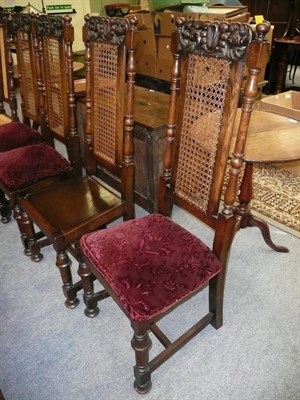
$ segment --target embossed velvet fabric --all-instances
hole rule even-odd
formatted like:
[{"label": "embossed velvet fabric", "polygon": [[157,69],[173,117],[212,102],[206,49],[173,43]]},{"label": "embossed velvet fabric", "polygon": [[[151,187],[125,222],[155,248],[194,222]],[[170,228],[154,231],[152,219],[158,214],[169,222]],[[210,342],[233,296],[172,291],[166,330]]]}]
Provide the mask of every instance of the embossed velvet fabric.
[{"label": "embossed velvet fabric", "polygon": [[81,240],[81,248],[83,253],[91,262],[108,283],[116,294],[131,319],[141,322],[145,321],[167,310],[173,305],[189,295],[205,284],[214,276],[222,270],[222,263],[203,242],[170,219],[159,214],[151,214],[142,218],[125,222],[112,228],[94,232],[83,236]]},{"label": "embossed velvet fabric", "polygon": [[70,163],[59,153],[53,148],[45,143],[40,143],[0,153],[0,179],[10,190],[18,190],[56,175],[67,171],[71,168]]},{"label": "embossed velvet fabric", "polygon": [[6,151],[14,149],[28,145],[34,144],[42,141],[40,133],[24,124],[20,122],[12,122],[7,124],[0,126],[0,152]]}]

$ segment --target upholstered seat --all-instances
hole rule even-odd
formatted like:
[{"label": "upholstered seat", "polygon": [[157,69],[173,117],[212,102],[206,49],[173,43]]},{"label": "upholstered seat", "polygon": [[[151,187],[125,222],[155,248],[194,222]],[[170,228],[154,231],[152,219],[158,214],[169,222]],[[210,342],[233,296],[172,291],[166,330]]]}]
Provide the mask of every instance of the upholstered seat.
[{"label": "upholstered seat", "polygon": [[0,152],[2,152],[14,149],[28,145],[34,144],[42,141],[42,137],[39,132],[20,122],[11,122],[0,126]]},{"label": "upholstered seat", "polygon": [[85,235],[81,240],[81,248],[83,252],[93,263],[98,272],[102,275],[117,295],[128,315],[134,321],[143,322],[166,311],[172,306],[188,296],[204,285],[222,269],[222,263],[202,241],[167,217],[160,214],[151,214],[137,220],[127,221],[108,230],[101,230],[95,233]]},{"label": "upholstered seat", "polygon": [[43,142],[29,146],[27,146],[9,151],[0,153],[0,181],[4,183],[7,188],[14,191],[19,190],[56,175],[71,170],[71,165],[63,156],[50,146]]}]

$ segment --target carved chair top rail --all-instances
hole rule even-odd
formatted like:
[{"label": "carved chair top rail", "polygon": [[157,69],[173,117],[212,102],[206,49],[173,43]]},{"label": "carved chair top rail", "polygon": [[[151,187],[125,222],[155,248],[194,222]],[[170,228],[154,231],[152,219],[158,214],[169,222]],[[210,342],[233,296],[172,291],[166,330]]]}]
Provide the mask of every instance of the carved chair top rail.
[{"label": "carved chair top rail", "polygon": [[248,47],[254,35],[253,30],[249,24],[243,23],[234,23],[214,21],[215,22],[192,20],[187,20],[183,17],[179,17],[176,21],[177,32],[180,33],[179,40],[179,50],[184,53],[186,52],[190,53],[210,55],[227,58],[225,59],[239,60],[246,56]]}]

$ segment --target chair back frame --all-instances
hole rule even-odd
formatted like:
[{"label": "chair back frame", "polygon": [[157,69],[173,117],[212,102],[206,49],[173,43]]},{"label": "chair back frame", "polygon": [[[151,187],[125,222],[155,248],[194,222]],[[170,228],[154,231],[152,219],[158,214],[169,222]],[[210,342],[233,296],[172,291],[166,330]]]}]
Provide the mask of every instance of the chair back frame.
[{"label": "chair back frame", "polygon": [[12,16],[12,27],[15,47],[16,47],[17,62],[19,78],[19,82],[21,101],[21,105],[24,123],[30,126],[32,120],[33,127],[38,128],[40,125],[39,97],[38,80],[38,75],[40,72],[36,70],[39,66],[37,60],[37,51],[38,47],[36,35],[34,35],[34,30],[33,26],[35,15],[33,14],[23,14],[19,13]]},{"label": "chair back frame", "polygon": [[14,74],[14,64],[12,55],[11,50],[12,39],[11,34],[11,14],[6,12],[0,11],[0,77],[0,113],[3,114],[5,113],[4,106],[3,102],[7,102],[10,108],[11,118],[14,121],[19,121],[17,110],[17,101],[15,89]]},{"label": "chair back frame", "polygon": [[40,107],[41,109],[43,130],[47,141],[51,141],[53,138],[63,143],[66,147],[69,160],[77,175],[82,175],[81,166],[80,145],[77,127],[76,104],[74,85],[73,68],[73,52],[72,47],[74,39],[74,29],[71,23],[71,17],[67,16],[40,15],[36,20],[37,27],[38,47],[38,60],[41,73],[40,79],[41,79],[40,89],[42,94]]},{"label": "chair back frame", "polygon": [[[135,57],[137,42],[136,19],[133,17],[129,19],[119,18],[107,18],[86,16],[83,31],[83,38],[86,48],[85,58],[86,72],[86,119],[85,142],[85,165],[89,175],[101,175],[102,168],[121,178],[121,194],[127,199],[132,199],[126,203],[133,205],[134,165],[133,160],[133,132],[134,128],[133,109],[135,66]],[[129,214],[134,215],[133,209]],[[105,57],[105,62],[100,61]]]},{"label": "chair back frame", "polygon": [[[257,82],[257,72],[262,63],[262,54],[267,54],[268,44],[265,37],[265,25],[261,25],[256,35],[248,24],[239,23],[235,24],[214,22],[187,21],[183,18],[178,18],[176,31],[172,34],[172,49],[174,62],[172,70],[170,103],[166,137],[166,144],[163,162],[163,174],[160,180],[159,211],[165,215],[170,215],[173,203],[185,209],[215,230],[220,229],[223,237],[221,241],[216,247],[216,255],[226,254],[225,259],[221,257],[223,263],[227,257],[227,251],[240,222],[233,208],[237,191],[237,177],[241,170],[249,120],[253,103],[255,99],[253,95]],[[231,162],[230,176],[225,196],[225,201],[221,212],[221,200],[224,178],[227,167],[236,111],[240,97],[240,90],[246,63],[251,67],[248,88],[245,94],[241,121],[237,135],[235,152]],[[231,233],[226,237],[225,230],[218,227],[224,217]],[[193,115],[191,102],[199,102]],[[198,181],[201,186],[195,186]],[[228,237],[228,246],[225,244]]]}]

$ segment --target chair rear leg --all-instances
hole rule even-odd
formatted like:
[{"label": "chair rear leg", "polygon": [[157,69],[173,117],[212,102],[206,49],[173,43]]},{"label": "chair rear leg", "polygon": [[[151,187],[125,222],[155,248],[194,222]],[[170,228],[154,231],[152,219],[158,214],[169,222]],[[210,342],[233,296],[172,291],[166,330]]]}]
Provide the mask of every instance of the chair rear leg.
[{"label": "chair rear leg", "polygon": [[151,347],[151,340],[148,333],[149,328],[149,324],[140,324],[132,321],[131,325],[134,332],[131,344],[135,352],[136,365],[134,367],[134,377],[135,375],[134,387],[137,392],[143,394],[149,392],[152,386],[151,377],[151,373],[149,365],[149,351]]},{"label": "chair rear leg", "polygon": [[219,329],[223,324],[223,305],[224,293],[225,275],[224,271],[223,271],[209,281],[209,311],[214,313],[214,318],[211,324],[215,329]]},{"label": "chair rear leg", "polygon": [[57,253],[56,261],[56,265],[59,269],[63,285],[62,287],[65,298],[66,296],[65,306],[71,309],[75,308],[79,304],[79,300],[77,297],[77,291],[78,291],[77,287],[73,284],[71,270],[71,261],[66,251],[61,251]]}]

